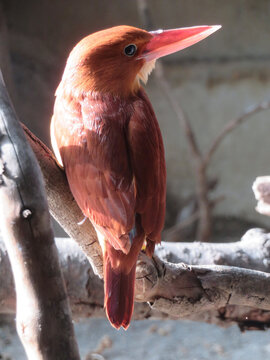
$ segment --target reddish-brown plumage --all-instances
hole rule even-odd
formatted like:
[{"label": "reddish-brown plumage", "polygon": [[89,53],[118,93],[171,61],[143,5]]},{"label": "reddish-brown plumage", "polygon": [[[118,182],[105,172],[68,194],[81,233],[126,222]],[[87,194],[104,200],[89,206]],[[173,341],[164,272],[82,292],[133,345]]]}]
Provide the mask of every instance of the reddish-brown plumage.
[{"label": "reddish-brown plumage", "polygon": [[[140,79],[145,81],[154,64],[152,54],[150,63],[145,59],[151,52],[157,50],[159,36],[163,47],[168,37],[172,49],[172,36],[169,32],[164,41],[164,35],[155,35],[142,30],[126,26],[120,26],[93,34],[81,41],[73,50],[70,56],[61,82],[58,88],[51,128],[53,147],[59,161],[64,166],[71,191],[85,216],[90,219],[97,231],[104,255],[105,304],[107,315],[113,326],[128,328],[132,314],[133,306],[136,260],[145,240],[147,255],[152,256],[155,244],[160,242],[161,232],[164,224],[166,175],[163,144],[159,127],[152,107],[144,91],[140,85]],[[125,54],[125,47],[130,44],[136,44],[135,55]],[[168,54],[168,46],[165,50],[159,49],[159,57],[163,50]],[[155,37],[154,47],[150,42]]]}]

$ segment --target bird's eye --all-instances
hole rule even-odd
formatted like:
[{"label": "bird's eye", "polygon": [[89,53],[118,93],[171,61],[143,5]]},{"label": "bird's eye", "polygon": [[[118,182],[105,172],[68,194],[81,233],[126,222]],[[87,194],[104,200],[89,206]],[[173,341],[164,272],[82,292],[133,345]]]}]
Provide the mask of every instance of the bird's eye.
[{"label": "bird's eye", "polygon": [[124,49],[124,54],[127,56],[132,57],[136,52],[137,48],[135,44],[131,44],[127,45]]}]

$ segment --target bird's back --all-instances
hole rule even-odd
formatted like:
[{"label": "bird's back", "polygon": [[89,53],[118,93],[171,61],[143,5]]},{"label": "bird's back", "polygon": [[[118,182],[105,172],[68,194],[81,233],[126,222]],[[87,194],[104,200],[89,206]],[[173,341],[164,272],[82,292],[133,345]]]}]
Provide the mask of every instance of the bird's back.
[{"label": "bird's back", "polygon": [[165,192],[166,176],[163,145],[158,124],[151,106],[144,92],[140,90],[136,95],[124,100],[115,96],[92,94],[79,98],[58,94],[55,106],[52,126],[57,148],[55,152],[59,152],[71,190],[84,215],[88,217],[96,228],[104,252],[105,305],[108,317],[113,325],[117,328],[121,326],[128,328],[133,308],[135,273],[137,258],[145,239],[147,243],[146,250],[150,256],[153,252],[155,243],[160,241],[160,235],[164,224],[165,206]]}]

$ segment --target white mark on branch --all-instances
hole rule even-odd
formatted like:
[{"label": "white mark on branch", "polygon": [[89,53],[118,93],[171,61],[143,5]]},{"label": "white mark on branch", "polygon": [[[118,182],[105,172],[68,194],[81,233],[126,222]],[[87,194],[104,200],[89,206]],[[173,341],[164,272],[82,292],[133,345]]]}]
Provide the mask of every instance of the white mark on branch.
[{"label": "white mark on branch", "polygon": [[3,160],[1,158],[0,161],[0,175],[3,175],[5,171],[5,164]]},{"label": "white mark on branch", "polygon": [[192,270],[191,266],[187,264],[182,262],[183,263],[178,264],[180,265],[184,268],[182,269],[185,269],[189,271],[193,271]]},{"label": "white mark on branch", "polygon": [[32,215],[32,211],[29,209],[24,209],[22,212],[22,217],[26,219],[30,218]]},{"label": "white mark on branch", "polygon": [[87,219],[87,216],[85,216],[81,221],[77,223],[79,226],[83,225]]},{"label": "white mark on branch", "polygon": [[0,184],[1,186],[4,182],[2,175],[4,174],[5,170],[5,165],[4,161],[0,158]]}]

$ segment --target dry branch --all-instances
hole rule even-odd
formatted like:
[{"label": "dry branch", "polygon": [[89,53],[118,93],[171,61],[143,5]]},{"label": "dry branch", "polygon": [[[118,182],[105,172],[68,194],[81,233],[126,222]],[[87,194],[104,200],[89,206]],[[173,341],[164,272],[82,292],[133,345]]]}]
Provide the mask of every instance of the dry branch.
[{"label": "dry branch", "polygon": [[237,117],[228,122],[220,133],[214,140],[210,148],[204,157],[204,161],[205,167],[209,166],[209,164],[214,154],[226,136],[229,134],[237,127],[245,121],[251,116],[263,111],[270,109],[270,100],[264,100],[263,102],[250,106]]},{"label": "dry branch", "polygon": [[[37,162],[20,126],[12,107],[0,71],[0,201],[1,227],[12,269],[15,283],[17,300],[16,313],[17,330],[26,351],[29,360],[80,359],[73,328],[66,290],[60,268],[52,231],[50,224],[49,212],[41,172]],[[9,273],[8,277],[10,282],[11,275]]]},{"label": "dry branch", "polygon": [[[270,325],[270,303],[268,295],[270,288],[269,274],[270,270],[270,235],[258,229],[248,231],[241,241],[232,244],[186,243],[164,243],[156,250],[154,262],[142,255],[138,263],[136,289],[136,300],[140,302],[135,304],[134,319],[155,318],[189,319],[199,321],[204,321],[224,326],[235,323],[239,324],[243,328],[263,328]],[[56,239],[62,269],[66,283],[74,318],[97,317],[104,317],[103,304],[103,285],[102,280],[95,276],[85,255],[74,241],[70,239]],[[3,242],[0,241],[0,280],[2,284],[0,294],[0,312],[13,313],[15,309],[14,293],[10,268]],[[190,266],[184,265],[181,261],[189,261]]]},{"label": "dry branch", "polygon": [[187,116],[184,112],[180,104],[176,99],[164,74],[162,63],[161,62],[156,65],[156,69],[155,73],[161,89],[162,89],[177,117],[181,127],[183,127],[189,148],[193,164],[193,168],[195,173],[196,189],[199,211],[199,219],[196,239],[203,241],[209,241],[212,230],[212,210],[210,200],[208,194],[208,186],[209,180],[206,173],[207,169],[204,163],[204,160],[195,135],[190,122]]},{"label": "dry branch", "polygon": [[86,254],[97,274],[102,277],[103,270],[102,255],[100,246],[97,239],[96,233],[90,221],[86,221],[81,225],[77,225],[84,217],[74,198],[70,191],[64,171],[57,165],[57,162],[53,154],[26,126],[22,124],[24,130],[28,140],[37,158],[44,177],[50,212],[55,219],[63,228],[70,237],[76,240]]},{"label": "dry branch", "polygon": [[225,265],[234,267],[238,267],[256,270],[270,273],[270,235],[265,230],[256,228],[248,231],[246,233],[241,239],[241,241],[227,243],[208,243],[196,242],[188,243],[162,242],[162,244],[156,248],[155,254],[162,260],[166,262],[178,263],[182,262],[187,264],[200,265]]}]

